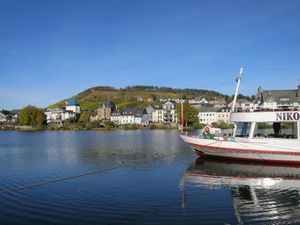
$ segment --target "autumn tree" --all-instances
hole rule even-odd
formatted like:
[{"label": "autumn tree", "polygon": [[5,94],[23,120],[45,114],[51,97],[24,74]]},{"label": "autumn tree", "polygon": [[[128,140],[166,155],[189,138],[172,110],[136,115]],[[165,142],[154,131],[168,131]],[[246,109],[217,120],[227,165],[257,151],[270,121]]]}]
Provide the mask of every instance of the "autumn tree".
[{"label": "autumn tree", "polygon": [[35,127],[38,126],[45,124],[46,120],[46,116],[43,111],[43,110],[40,109],[35,107],[36,106],[27,106],[20,111],[19,116],[19,121],[20,125],[30,125]]},{"label": "autumn tree", "polygon": [[[193,125],[193,124],[198,122],[198,115],[197,109],[196,109],[189,104],[188,103],[184,103],[183,106],[184,122],[188,125]],[[178,104],[177,107],[177,113],[179,116],[179,121],[181,124],[181,104]]]}]

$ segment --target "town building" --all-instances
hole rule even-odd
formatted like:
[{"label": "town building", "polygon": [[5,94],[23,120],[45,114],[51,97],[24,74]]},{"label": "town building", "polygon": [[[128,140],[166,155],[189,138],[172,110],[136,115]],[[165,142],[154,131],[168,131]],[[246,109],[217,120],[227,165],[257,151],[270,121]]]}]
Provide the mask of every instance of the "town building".
[{"label": "town building", "polygon": [[164,123],[164,110],[162,106],[154,106],[154,110],[151,115],[152,119],[152,122],[155,123]]},{"label": "town building", "polygon": [[177,123],[178,121],[178,120],[176,112],[176,108],[174,103],[170,101],[167,102],[162,105],[163,111],[163,123],[166,124]]},{"label": "town building", "polygon": [[300,109],[300,84],[297,89],[289,90],[263,90],[262,87],[259,87],[257,93],[256,98],[257,96],[256,104],[257,102],[257,109],[272,110],[277,110],[296,109]]},{"label": "town building", "polygon": [[219,108],[216,113],[216,122],[219,123],[223,122],[228,123],[230,123],[230,115],[231,109],[227,107],[221,107],[223,108]]},{"label": "town building", "polygon": [[147,113],[145,109],[129,108],[125,109],[121,109],[123,110],[118,109],[113,112],[110,118],[111,121],[117,125],[124,125],[128,124],[129,125],[133,125],[148,126],[149,124],[149,118]]},{"label": "town building", "polygon": [[204,109],[200,109],[199,114],[198,112],[199,123],[202,124],[211,124],[217,121],[216,113],[216,109],[214,108],[206,108]]},{"label": "town building", "polygon": [[73,99],[69,100],[66,103],[66,111],[71,111],[77,114],[80,114],[81,113],[80,109],[80,105],[78,101]]},{"label": "town building", "polygon": [[231,109],[227,107],[224,107],[220,108],[211,108],[201,109],[198,114],[199,122],[199,123],[204,124],[220,123],[222,122],[229,123],[230,121],[230,113]]},{"label": "town building", "polygon": [[113,102],[109,101],[104,101],[99,108],[98,107],[94,115],[91,115],[90,120],[91,121],[99,121],[101,122],[110,120],[112,113],[116,108],[115,104]]},{"label": "town building", "polygon": [[150,105],[146,107],[146,111],[149,116],[149,122],[152,123],[172,124],[178,122],[178,117],[176,111],[175,103],[170,101],[168,101],[166,102],[160,106],[156,105]]},{"label": "town building", "polygon": [[0,113],[0,122],[3,123],[7,122],[7,116],[5,115],[1,112]]},{"label": "town building", "polygon": [[65,107],[55,108],[48,108],[45,112],[47,124],[51,124],[50,123],[59,127],[62,127],[65,121],[68,120],[72,122],[72,121],[76,121],[77,118],[81,111],[80,110],[80,104],[75,100],[70,100],[66,102],[66,106]]},{"label": "town building", "polygon": [[195,99],[188,100],[188,103],[192,105],[197,105],[208,104],[209,102],[204,98],[200,99],[199,100]]},{"label": "town building", "polygon": [[149,122],[150,123],[154,122],[153,121],[153,114],[155,111],[157,106],[148,105],[145,109],[147,114],[148,114]]},{"label": "town building", "polygon": [[63,109],[64,108],[48,108],[46,112],[45,112],[47,124],[51,124],[50,123],[54,124],[58,126],[63,126],[65,120],[75,121],[76,119],[76,113],[72,111]]},{"label": "town building", "polygon": [[258,105],[254,103],[256,102],[251,102],[251,101],[244,99],[246,100],[242,100],[240,103],[240,107],[242,111],[252,112],[256,110],[257,106]]}]

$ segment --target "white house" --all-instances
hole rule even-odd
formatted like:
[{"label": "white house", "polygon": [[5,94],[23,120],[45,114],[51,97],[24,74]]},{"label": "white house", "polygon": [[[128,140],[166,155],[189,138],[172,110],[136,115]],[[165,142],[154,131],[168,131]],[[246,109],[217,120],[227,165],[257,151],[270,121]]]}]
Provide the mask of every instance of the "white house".
[{"label": "white house", "polygon": [[173,123],[177,123],[178,121],[177,115],[176,112],[176,108],[174,103],[169,101],[170,102],[167,102],[162,105],[163,111],[163,123],[168,124]]},{"label": "white house", "polygon": [[156,106],[154,109],[154,110],[151,115],[153,116],[151,116],[152,118],[152,122],[155,123],[163,123],[164,121],[164,116],[163,118],[164,112],[164,111],[162,107],[163,106]]},{"label": "white house", "polygon": [[230,113],[230,108],[226,107],[221,107],[223,108],[213,108],[203,109],[198,113],[199,123],[204,124],[211,124],[215,122],[216,123],[224,122],[229,123]]},{"label": "white house", "polygon": [[79,105],[78,101],[71,99],[73,100],[68,100],[66,103],[66,109],[67,111],[71,111],[77,114],[80,114],[81,113],[80,108],[80,103]]},{"label": "white house", "polygon": [[76,115],[79,114],[80,114],[80,107],[79,103],[75,100],[70,100],[66,102],[66,107],[58,108],[48,108],[45,113],[47,122],[48,124],[51,123],[55,124],[59,126],[62,126],[65,120],[69,120],[72,121],[76,120]]},{"label": "white house", "polygon": [[247,100],[243,100],[243,102],[242,100],[240,106],[242,110],[243,111],[247,111],[252,112],[256,110],[257,106],[258,105],[253,102]]},{"label": "white house", "polygon": [[149,124],[149,119],[148,114],[147,114],[145,109],[128,108],[128,109],[119,110],[115,110],[112,114],[110,118],[111,121],[118,125],[133,124],[137,125],[146,126]]},{"label": "white house", "polygon": [[202,124],[211,124],[215,122],[217,122],[216,111],[216,109],[212,108],[208,108],[210,109],[200,109],[202,110],[198,113],[199,123]]},{"label": "white house", "polygon": [[195,104],[208,104],[209,102],[204,98],[200,99],[202,100],[196,100],[194,99],[188,100],[188,103],[192,105]]},{"label": "white house", "polygon": [[76,113],[72,111],[68,110],[65,110],[61,108],[50,108],[45,112],[47,123],[49,123],[54,122],[60,124],[64,121],[69,119],[70,120],[75,120],[76,116]]},{"label": "white house", "polygon": [[7,122],[7,116],[0,112],[0,122]]},{"label": "white house", "polygon": [[218,111],[216,113],[216,122],[218,123],[223,122],[228,123],[230,122],[229,118],[230,120],[230,113],[231,109],[227,107],[225,107],[218,109]]}]

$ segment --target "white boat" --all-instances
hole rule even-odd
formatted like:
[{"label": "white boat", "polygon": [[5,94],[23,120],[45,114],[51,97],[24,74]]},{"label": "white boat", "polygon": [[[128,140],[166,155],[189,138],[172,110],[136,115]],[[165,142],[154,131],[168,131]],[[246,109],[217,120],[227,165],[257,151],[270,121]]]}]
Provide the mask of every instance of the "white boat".
[{"label": "white boat", "polygon": [[[242,71],[241,69],[240,77],[238,77],[238,84],[236,89],[233,107],[230,117],[230,121],[235,125],[231,135],[228,137],[217,137],[212,135],[192,136],[182,132],[180,135],[185,142],[190,145],[197,154],[201,156],[206,156],[228,158],[243,160],[270,161],[284,163],[300,163],[300,111],[293,110],[287,111],[269,111],[247,112],[234,112],[234,107],[239,87]],[[261,123],[273,124],[273,133],[266,135],[261,134],[258,128]],[[289,127],[289,130],[283,129],[285,127]]]}]

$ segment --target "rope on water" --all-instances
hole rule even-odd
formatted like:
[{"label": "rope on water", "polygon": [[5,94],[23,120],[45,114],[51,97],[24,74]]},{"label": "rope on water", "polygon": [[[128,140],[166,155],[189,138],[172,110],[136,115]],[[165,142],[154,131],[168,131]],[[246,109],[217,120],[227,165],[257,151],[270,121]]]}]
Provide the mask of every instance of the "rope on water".
[{"label": "rope on water", "polygon": [[31,188],[44,185],[56,183],[64,181],[82,177],[96,174],[106,172],[120,168],[127,166],[125,165],[120,165],[122,166],[118,166],[111,168],[104,169],[92,171],[75,175],[71,176],[68,176],[56,179],[50,180],[32,184],[18,186],[16,187],[4,189],[0,190],[0,194],[2,194],[10,192],[15,192],[17,191]]},{"label": "rope on water", "polygon": [[[133,163],[129,164],[124,164],[117,166],[109,168],[104,168],[79,174],[74,175],[70,176],[67,176],[51,180],[41,182],[30,184],[13,187],[0,190],[0,195],[2,194],[16,192],[22,190],[45,185],[62,182],[68,180],[79,178],[81,177],[93,175],[110,171],[129,166],[130,165],[135,164]],[[150,157],[149,159],[143,160],[139,160],[134,163],[137,163],[146,162],[152,160],[161,159],[169,157],[173,155],[174,154],[169,154],[167,155],[155,157]],[[180,153],[180,152],[176,154],[179,155],[184,153],[186,152]]]}]

